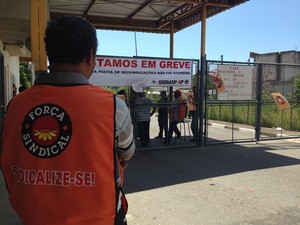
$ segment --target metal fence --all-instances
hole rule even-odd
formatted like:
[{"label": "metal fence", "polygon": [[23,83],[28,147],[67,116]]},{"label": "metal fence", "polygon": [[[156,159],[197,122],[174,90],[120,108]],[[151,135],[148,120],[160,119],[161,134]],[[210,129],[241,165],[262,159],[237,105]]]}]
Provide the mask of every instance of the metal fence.
[{"label": "metal fence", "polygon": [[[174,136],[170,144],[163,144],[164,140],[155,138],[159,132],[157,114],[152,116],[150,124],[150,145],[145,147],[140,146],[138,138],[136,142],[139,150],[169,148],[191,146],[199,146],[215,144],[246,142],[255,142],[274,139],[283,139],[300,138],[300,65],[265,63],[235,62],[216,61],[205,60],[204,76],[200,76],[201,70],[198,74],[193,85],[197,87],[198,92],[196,104],[197,105],[196,120],[197,127],[195,138],[192,134],[191,129],[191,119],[187,116],[183,122],[177,125],[184,134],[179,140]],[[235,79],[242,89],[245,88],[245,93],[239,93],[249,96],[245,99],[227,99],[221,96],[222,94],[216,85],[214,76],[210,76],[212,71],[217,71],[220,66],[247,68],[249,72],[246,78],[238,75]],[[283,109],[279,109],[272,94],[279,93],[290,105]],[[138,131],[136,118],[133,115],[134,130],[136,135]],[[232,95],[235,95],[235,85],[231,86]],[[166,107],[171,108],[173,103],[171,101]],[[131,107],[134,115],[137,108]],[[154,101],[152,107],[158,106]],[[225,85],[229,80],[224,80]],[[196,139],[192,143],[191,139]],[[204,93],[203,98],[200,95]],[[244,88],[244,83],[247,83]]]},{"label": "metal fence", "polygon": [[[300,65],[263,63],[250,63],[236,62],[214,61],[206,61],[205,86],[204,84],[205,99],[204,104],[205,116],[204,141],[206,145],[211,144],[253,141],[258,141],[285,138],[300,138]],[[236,66],[240,68],[246,67],[251,68],[251,78],[247,77],[248,81],[251,80],[251,84],[246,87],[251,89],[251,96],[245,100],[229,100],[220,98],[221,95],[216,86],[214,77],[210,75],[211,71],[218,71],[221,65],[232,67]],[[283,100],[289,102],[289,107],[283,109],[279,109],[272,94],[279,93]],[[237,83],[241,84],[246,77],[238,77]],[[234,92],[234,85],[231,91]],[[228,82],[225,79],[224,83]]]}]

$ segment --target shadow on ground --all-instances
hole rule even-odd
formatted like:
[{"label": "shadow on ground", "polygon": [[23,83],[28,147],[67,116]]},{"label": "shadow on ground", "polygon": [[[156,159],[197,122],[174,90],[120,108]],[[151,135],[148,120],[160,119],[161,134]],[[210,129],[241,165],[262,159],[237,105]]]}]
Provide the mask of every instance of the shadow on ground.
[{"label": "shadow on ground", "polygon": [[209,146],[200,148],[182,148],[158,150],[138,151],[129,163],[129,167],[125,171],[125,180],[124,189],[126,193],[132,193],[188,182],[244,172],[263,169],[286,166],[300,164],[300,159],[280,155],[276,154],[275,150],[282,150],[287,149],[291,150],[300,148],[300,143],[293,147],[288,143],[282,145],[280,142],[273,145],[256,144],[252,143],[241,145],[236,145],[232,144],[228,145]]}]

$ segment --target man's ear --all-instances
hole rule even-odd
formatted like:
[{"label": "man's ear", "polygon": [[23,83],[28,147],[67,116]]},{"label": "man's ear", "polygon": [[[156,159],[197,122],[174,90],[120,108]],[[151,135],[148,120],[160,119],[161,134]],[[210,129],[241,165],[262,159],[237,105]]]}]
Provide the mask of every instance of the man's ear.
[{"label": "man's ear", "polygon": [[95,65],[95,58],[96,56],[93,49],[90,49],[87,56],[86,61],[87,64],[90,65]]},{"label": "man's ear", "polygon": [[87,77],[88,80],[91,75],[93,71],[96,64],[96,56],[93,49],[90,49],[85,59],[84,60],[84,71],[81,72]]}]

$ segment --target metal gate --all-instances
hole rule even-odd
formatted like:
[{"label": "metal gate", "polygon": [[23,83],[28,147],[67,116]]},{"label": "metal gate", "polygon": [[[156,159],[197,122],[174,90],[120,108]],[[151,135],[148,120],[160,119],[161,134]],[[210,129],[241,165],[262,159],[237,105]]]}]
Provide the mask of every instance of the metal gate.
[{"label": "metal gate", "polygon": [[[300,65],[296,64],[266,63],[252,63],[217,61],[208,61],[206,63],[205,77],[203,86],[204,96],[204,127],[203,131],[204,145],[230,143],[256,141],[275,139],[300,138]],[[235,71],[235,69],[246,68],[251,70],[250,78],[245,76],[247,75]],[[216,81],[222,82],[228,85],[227,93],[217,87]],[[223,70],[224,78],[219,74],[220,68]],[[238,95],[246,95],[246,101],[243,97],[237,98]],[[227,71],[223,69],[232,68]]]},{"label": "metal gate", "polygon": [[[184,91],[192,91],[194,85],[196,90],[199,90],[199,60],[192,60],[193,64],[192,73],[193,73],[192,80],[192,85],[184,87],[159,87],[164,90],[167,91],[169,100],[165,103],[161,104],[155,101],[152,101],[152,104],[139,104],[139,106],[135,105],[136,93],[133,92],[132,87],[129,91],[130,101],[130,107],[131,115],[134,127],[134,135],[136,140],[136,144],[137,150],[146,150],[178,148],[189,147],[193,147],[198,145],[199,141],[199,128],[197,125],[199,120],[198,119],[199,115],[197,110],[193,116],[189,116],[189,110],[186,111],[186,117],[181,121],[177,125],[177,126],[181,134],[180,136],[173,134],[171,139],[169,143],[166,143],[165,138],[158,138],[159,130],[158,122],[158,118],[156,113],[151,117],[149,129],[150,139],[150,144],[146,146],[142,146],[140,140],[138,136],[138,123],[136,115],[138,110],[145,107],[155,108],[164,107],[170,112],[172,108],[176,106],[173,100],[173,94],[176,89],[184,90],[182,96],[184,96]],[[193,134],[192,127],[192,121],[194,117],[195,121],[195,135]],[[170,126],[170,118],[168,115],[168,129]],[[197,97],[196,102],[197,106],[199,99]]]},{"label": "metal gate", "polygon": [[[191,136],[191,121],[188,117],[182,125],[186,130],[185,138],[176,140],[170,145],[164,145],[161,140],[151,139],[152,145],[146,148],[137,148],[141,150],[153,149],[200,146],[219,144],[245,142],[256,142],[266,140],[300,138],[300,64],[266,63],[240,62],[204,60],[200,70],[196,61],[197,68],[195,71],[194,85],[198,91],[196,102],[197,107],[196,116],[196,120],[197,128],[194,142],[190,142]],[[233,96],[239,84],[240,89],[246,89],[237,94],[248,95],[248,98],[235,99],[225,98],[220,96],[221,94],[216,85],[212,72],[217,71],[219,67],[228,68],[247,68],[248,72],[250,71],[247,76],[237,72],[235,79],[235,84],[229,83]],[[280,109],[280,99],[288,103],[288,107]],[[229,79],[225,78],[224,83],[228,85]],[[275,99],[274,94],[278,94],[281,98]],[[172,107],[171,103],[168,107]]]}]

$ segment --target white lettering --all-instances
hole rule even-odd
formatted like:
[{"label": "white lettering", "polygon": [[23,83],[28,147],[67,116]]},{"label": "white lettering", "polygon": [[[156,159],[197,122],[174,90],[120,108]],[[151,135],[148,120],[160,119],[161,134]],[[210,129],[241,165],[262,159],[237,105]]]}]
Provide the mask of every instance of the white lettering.
[{"label": "white lettering", "polygon": [[55,107],[49,108],[51,107],[47,105],[43,105],[45,106],[38,107],[33,110],[33,111],[28,114],[31,119],[33,120],[37,117],[43,115],[48,115],[53,116],[60,120],[60,121],[64,121],[63,120],[65,116],[65,113],[60,110],[59,108]]}]

